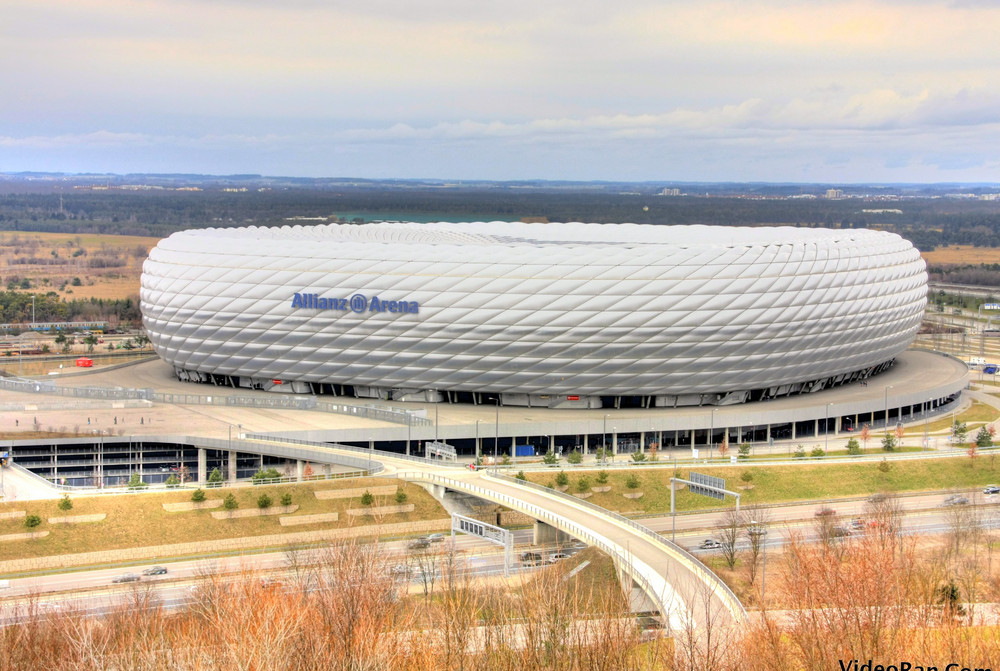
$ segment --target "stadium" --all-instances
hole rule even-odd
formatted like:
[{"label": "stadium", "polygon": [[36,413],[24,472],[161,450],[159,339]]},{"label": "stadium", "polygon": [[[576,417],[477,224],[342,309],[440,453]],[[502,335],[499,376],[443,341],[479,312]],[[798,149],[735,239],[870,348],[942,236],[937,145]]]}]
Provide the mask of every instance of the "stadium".
[{"label": "stadium", "polygon": [[181,380],[292,393],[329,393],[398,400],[484,402],[545,407],[668,407],[728,405],[812,392],[865,379],[890,367],[917,334],[926,303],[926,269],[917,249],[896,234],[870,230],[497,222],[394,223],[191,230],[169,236],[153,249],[142,270],[141,303],[144,325],[155,350]]}]

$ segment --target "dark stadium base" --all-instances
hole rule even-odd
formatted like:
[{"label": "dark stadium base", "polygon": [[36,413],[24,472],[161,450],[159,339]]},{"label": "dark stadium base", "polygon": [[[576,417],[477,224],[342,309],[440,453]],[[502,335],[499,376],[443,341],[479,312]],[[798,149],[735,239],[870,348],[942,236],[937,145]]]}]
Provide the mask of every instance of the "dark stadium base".
[{"label": "dark stadium base", "polygon": [[241,376],[175,369],[177,380],[225,387],[260,390],[277,393],[360,398],[404,402],[443,403],[458,403],[558,409],[627,409],[704,407],[738,405],[812,393],[870,379],[890,369],[896,359],[855,371],[809,381],[748,390],[662,395],[595,396],[564,394],[537,394],[405,389],[358,385]]}]

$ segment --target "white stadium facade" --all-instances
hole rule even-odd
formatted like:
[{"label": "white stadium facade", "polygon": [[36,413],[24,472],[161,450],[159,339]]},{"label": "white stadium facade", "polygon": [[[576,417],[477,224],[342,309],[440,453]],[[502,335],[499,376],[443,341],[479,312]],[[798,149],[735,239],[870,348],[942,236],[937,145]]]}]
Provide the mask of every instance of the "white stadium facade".
[{"label": "white stadium facade", "polygon": [[899,235],[871,230],[614,224],[486,222],[482,223],[394,223],[191,230],[175,234],[157,244],[145,264],[140,287],[144,325],[155,349],[182,380],[295,393],[330,393],[399,400],[501,402],[505,405],[590,408],[626,405],[649,407],[718,406],[806,393],[868,378],[890,367],[916,336],[926,305],[927,275],[919,252]]}]

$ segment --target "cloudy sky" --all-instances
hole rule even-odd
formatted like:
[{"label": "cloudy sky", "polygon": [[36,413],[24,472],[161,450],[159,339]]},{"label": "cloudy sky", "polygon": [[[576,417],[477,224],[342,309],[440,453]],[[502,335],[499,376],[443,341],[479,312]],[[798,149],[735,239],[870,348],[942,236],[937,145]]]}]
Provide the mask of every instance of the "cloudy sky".
[{"label": "cloudy sky", "polygon": [[859,182],[1000,182],[1000,2],[790,0],[786,1],[518,0],[0,0],[0,171],[257,173],[272,175],[402,178]]}]

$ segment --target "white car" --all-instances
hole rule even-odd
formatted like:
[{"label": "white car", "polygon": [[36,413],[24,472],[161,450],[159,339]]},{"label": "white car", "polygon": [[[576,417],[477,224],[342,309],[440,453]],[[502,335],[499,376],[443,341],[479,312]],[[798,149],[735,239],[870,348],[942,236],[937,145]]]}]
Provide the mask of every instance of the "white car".
[{"label": "white car", "polygon": [[568,558],[569,555],[565,553],[560,552],[554,553],[549,556],[547,560],[550,563],[556,563],[563,559]]},{"label": "white car", "polygon": [[706,539],[699,545],[699,549],[717,549],[722,546],[720,542],[716,540],[712,539]]}]

